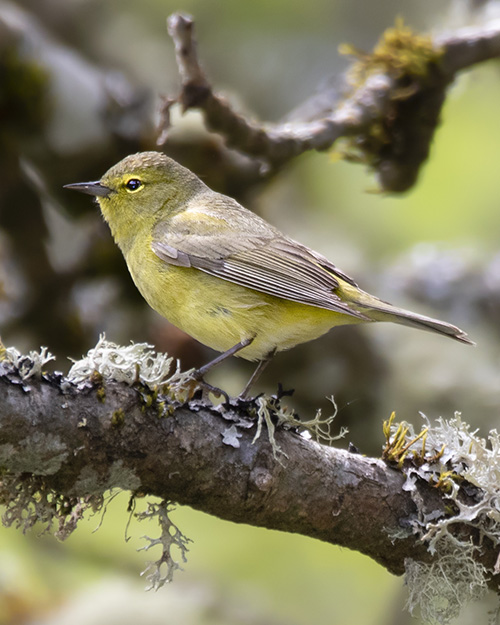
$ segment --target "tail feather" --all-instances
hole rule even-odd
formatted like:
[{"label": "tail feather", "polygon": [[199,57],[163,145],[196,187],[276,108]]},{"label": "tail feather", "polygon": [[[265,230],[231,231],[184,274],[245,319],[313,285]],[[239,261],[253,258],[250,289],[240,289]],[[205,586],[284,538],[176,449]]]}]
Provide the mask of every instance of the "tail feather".
[{"label": "tail feather", "polygon": [[368,303],[361,303],[360,308],[366,311],[365,314],[371,319],[375,321],[389,321],[424,330],[435,332],[449,337],[466,344],[475,345],[461,329],[451,324],[409,311],[395,307],[378,299],[374,299]]}]

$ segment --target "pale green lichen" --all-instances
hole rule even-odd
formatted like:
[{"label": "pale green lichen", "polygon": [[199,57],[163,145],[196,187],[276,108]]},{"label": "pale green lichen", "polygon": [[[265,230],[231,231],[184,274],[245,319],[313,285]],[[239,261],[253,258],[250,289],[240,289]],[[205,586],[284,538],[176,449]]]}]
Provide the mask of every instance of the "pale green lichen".
[{"label": "pale green lichen", "polygon": [[112,380],[130,385],[140,383],[151,389],[169,387],[174,388],[180,392],[185,391],[193,380],[193,370],[181,371],[179,362],[166,354],[155,352],[152,346],[146,343],[132,343],[127,346],[120,346],[105,339],[105,335],[101,335],[96,346],[92,349],[80,360],[74,362],[67,376],[68,380],[77,386],[88,383],[91,378],[97,373],[105,380]]},{"label": "pale green lichen", "polygon": [[323,417],[321,409],[317,410],[315,417],[309,420],[300,420],[300,424],[302,429],[302,435],[308,433],[316,440],[330,446],[336,441],[345,437],[348,433],[348,429],[345,427],[341,427],[339,433],[335,435],[332,434],[331,427],[337,415],[337,407],[333,395],[329,399],[333,407],[333,414],[327,417]]},{"label": "pale green lichen", "polygon": [[442,625],[449,622],[458,616],[461,609],[471,601],[477,600],[484,596],[487,590],[486,580],[484,567],[474,557],[478,549],[470,543],[456,543],[449,535],[440,539],[437,548],[439,556],[429,564],[409,559],[405,560],[405,581],[408,588],[408,596],[406,607],[412,615],[419,610],[423,621],[430,624]]},{"label": "pale green lichen", "polygon": [[133,491],[139,488],[141,485],[140,479],[132,470],[125,466],[124,461],[120,459],[112,463],[109,471],[108,484],[107,488],[119,487],[123,490],[129,490]]},{"label": "pale green lichen", "polygon": [[277,398],[266,395],[256,397],[257,411],[257,429],[252,443],[256,442],[261,436],[263,424],[265,425],[268,433],[268,438],[271,445],[274,458],[281,463],[280,456],[288,457],[275,440],[275,434],[276,426],[285,430],[296,429],[305,438],[312,438],[330,445],[335,441],[345,436],[347,432],[347,428],[341,428],[339,435],[331,435],[331,426],[337,414],[337,408],[333,398],[330,398],[334,408],[334,414],[323,418],[321,410],[317,411],[315,417],[306,421],[301,420],[292,409],[282,404]]},{"label": "pale green lichen", "polygon": [[44,372],[44,369],[47,363],[56,358],[50,353],[46,347],[42,347],[39,352],[35,351],[30,351],[28,355],[24,355],[20,351],[13,347],[3,347],[0,356],[0,373],[6,370],[15,370],[17,374],[24,382],[32,378],[40,378]]},{"label": "pale green lichen", "polygon": [[148,590],[152,589],[157,590],[167,583],[171,582],[176,570],[183,570],[175,558],[174,551],[178,551],[183,562],[187,561],[188,544],[192,541],[181,533],[178,527],[172,522],[169,515],[175,509],[169,502],[163,501],[159,503],[148,502],[146,511],[135,514],[139,521],[156,519],[160,526],[161,532],[159,538],[151,538],[147,536],[142,537],[148,543],[139,551],[146,551],[157,546],[161,547],[161,555],[159,559],[149,563],[147,567],[140,575],[146,575],[149,584]]},{"label": "pale green lichen", "polygon": [[[481,536],[482,544],[487,539],[497,549],[500,542],[500,436],[495,429],[490,432],[487,440],[477,435],[462,419],[459,413],[449,420],[439,418],[434,425],[424,416],[425,426],[419,433],[407,422],[397,423],[392,419],[385,423],[387,442],[384,454],[388,454],[407,477],[403,489],[411,493],[419,513],[411,524],[413,532],[425,543],[433,557],[432,562],[425,563],[408,560],[406,568],[406,580],[409,592],[408,607],[412,613],[419,609],[424,620],[430,623],[446,624],[457,615],[464,604],[484,594],[489,575],[499,571],[490,571],[477,559],[482,546],[470,543],[469,538],[461,538],[466,532],[458,534],[455,529],[469,527],[474,535]],[[426,512],[421,509],[417,485],[421,479],[437,487],[449,503],[444,513],[434,510]]]}]

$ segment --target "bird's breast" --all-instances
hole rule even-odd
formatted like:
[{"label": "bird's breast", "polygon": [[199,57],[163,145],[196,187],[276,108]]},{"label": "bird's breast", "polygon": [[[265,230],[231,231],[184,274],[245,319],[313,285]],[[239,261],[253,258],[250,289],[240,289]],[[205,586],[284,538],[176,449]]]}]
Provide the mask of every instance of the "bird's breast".
[{"label": "bird's breast", "polygon": [[244,339],[253,338],[252,343],[237,355],[249,360],[260,360],[273,350],[280,351],[321,336],[333,326],[356,320],[342,314],[276,297],[243,287],[193,268],[170,265],[156,256],[147,243],[135,244],[126,257],[130,272],[137,287],[150,306],[173,324],[202,343],[217,351],[225,351]]}]

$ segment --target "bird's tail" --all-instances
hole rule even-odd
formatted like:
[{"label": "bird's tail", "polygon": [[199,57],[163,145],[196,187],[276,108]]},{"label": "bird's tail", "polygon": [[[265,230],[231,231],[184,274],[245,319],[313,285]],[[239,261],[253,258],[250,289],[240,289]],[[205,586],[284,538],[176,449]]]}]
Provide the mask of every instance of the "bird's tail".
[{"label": "bird's tail", "polygon": [[448,336],[463,343],[475,345],[461,329],[451,324],[409,311],[404,309],[400,309],[367,294],[366,301],[360,301],[356,302],[361,312],[374,321],[388,321],[424,330],[431,331]]}]

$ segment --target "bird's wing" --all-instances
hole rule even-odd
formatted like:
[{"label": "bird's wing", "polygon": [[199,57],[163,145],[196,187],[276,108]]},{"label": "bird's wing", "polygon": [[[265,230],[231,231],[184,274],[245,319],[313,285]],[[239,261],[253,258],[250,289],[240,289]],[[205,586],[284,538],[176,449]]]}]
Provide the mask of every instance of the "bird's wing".
[{"label": "bird's wing", "polygon": [[217,213],[207,213],[206,207],[201,211],[192,210],[184,212],[178,216],[158,223],[153,231],[152,246],[154,253],[166,263],[179,266],[192,267],[233,283],[277,297],[338,312],[366,320],[365,316],[343,301],[336,292],[339,286],[339,279],[356,287],[356,284],[321,255],[286,237],[262,219],[237,205],[245,213],[231,214],[230,221]]}]

